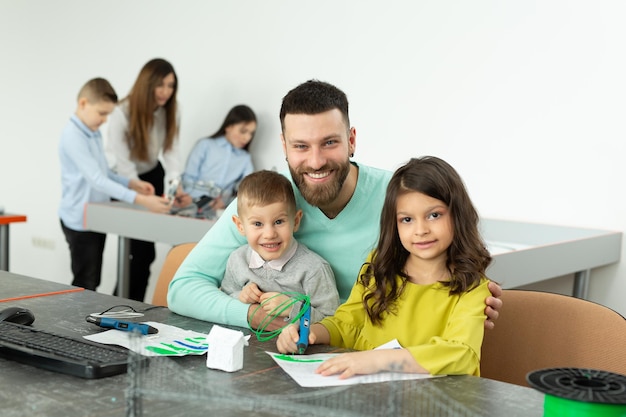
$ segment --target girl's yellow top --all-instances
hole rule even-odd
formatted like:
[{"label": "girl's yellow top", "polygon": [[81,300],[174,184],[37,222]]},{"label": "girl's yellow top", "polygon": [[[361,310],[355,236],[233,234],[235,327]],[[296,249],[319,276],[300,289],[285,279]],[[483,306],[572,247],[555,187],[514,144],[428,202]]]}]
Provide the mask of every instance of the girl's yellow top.
[{"label": "girl's yellow top", "polygon": [[450,295],[449,288],[439,283],[424,285],[407,283],[401,296],[396,300],[394,312],[386,312],[380,325],[372,325],[362,303],[363,297],[369,290],[358,281],[354,286],[349,297],[344,304],[340,305],[333,316],[327,317],[319,322],[330,332],[330,345],[360,350],[369,350],[395,339],[410,352],[417,362],[432,374],[469,374],[478,376],[480,372],[480,352],[484,333],[485,309],[485,299],[490,295],[487,278],[483,278],[477,286],[462,294]]}]

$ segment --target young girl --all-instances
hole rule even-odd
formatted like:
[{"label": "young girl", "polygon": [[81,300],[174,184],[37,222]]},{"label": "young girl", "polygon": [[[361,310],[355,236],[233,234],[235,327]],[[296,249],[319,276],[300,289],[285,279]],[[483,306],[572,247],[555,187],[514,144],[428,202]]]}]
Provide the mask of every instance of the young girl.
[{"label": "young girl", "polygon": [[257,125],[255,113],[247,105],[237,105],[230,110],[218,131],[206,138],[200,139],[195,145],[189,155],[183,177],[185,187],[194,200],[208,193],[205,187],[211,184],[221,190],[222,194],[217,198],[209,203],[213,209],[223,209],[233,200],[236,193],[236,186],[245,176],[253,172],[254,168],[248,149],[254,137]]},{"label": "young girl", "polygon": [[[308,342],[344,347],[362,351],[343,354],[323,362],[316,371],[323,375],[340,374],[341,378],[384,371],[439,374],[479,374],[479,364],[485,317],[483,300],[490,295],[484,273],[491,259],[478,230],[478,215],[457,172],[447,163],[435,157],[424,157],[412,160],[395,172],[388,186],[380,222],[380,233],[377,247],[366,261],[347,301],[338,308],[335,314],[312,326]],[[298,327],[292,325],[284,329],[277,341],[278,350],[283,353],[296,352]],[[373,349],[396,338],[403,349]]]},{"label": "young girl", "polygon": [[[151,183],[154,187],[156,195],[163,195],[165,173],[171,179],[180,176],[180,164],[178,139],[179,119],[176,96],[178,82],[173,66],[165,59],[154,59],[144,64],[128,96],[119,104],[111,115],[109,123],[108,147],[115,159],[115,171],[119,174],[132,179],[140,179]],[[150,273],[150,266],[155,257],[154,243],[136,240],[131,240],[130,285],[129,298],[143,301]],[[192,199],[183,195],[182,190],[178,192],[176,205],[183,206],[190,204]],[[165,169],[158,160],[161,153]]]}]

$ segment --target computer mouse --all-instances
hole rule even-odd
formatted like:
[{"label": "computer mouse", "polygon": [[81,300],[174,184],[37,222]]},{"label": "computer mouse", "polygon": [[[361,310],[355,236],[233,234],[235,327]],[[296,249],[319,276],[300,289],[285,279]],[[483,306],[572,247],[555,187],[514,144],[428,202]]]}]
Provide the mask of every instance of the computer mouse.
[{"label": "computer mouse", "polygon": [[6,321],[24,325],[29,325],[33,323],[35,319],[34,314],[29,310],[25,308],[19,307],[9,307],[0,311],[0,321]]}]

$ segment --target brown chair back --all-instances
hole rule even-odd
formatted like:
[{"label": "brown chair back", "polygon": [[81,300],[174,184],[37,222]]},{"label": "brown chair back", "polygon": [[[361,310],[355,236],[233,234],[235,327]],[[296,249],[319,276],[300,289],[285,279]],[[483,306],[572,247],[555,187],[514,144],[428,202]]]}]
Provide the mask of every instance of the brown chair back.
[{"label": "brown chair back", "polygon": [[503,290],[503,307],[494,329],[485,331],[481,359],[481,376],[528,387],[525,376],[532,371],[545,368],[568,367],[597,369],[626,375],[626,319],[616,312],[605,306],[588,301],[564,295],[524,290]]},{"label": "brown chair back", "polygon": [[169,284],[173,278],[178,268],[189,252],[195,247],[196,243],[185,243],[173,247],[168,253],[165,260],[156,284],[152,300],[152,304],[154,305],[167,307],[167,293]]}]

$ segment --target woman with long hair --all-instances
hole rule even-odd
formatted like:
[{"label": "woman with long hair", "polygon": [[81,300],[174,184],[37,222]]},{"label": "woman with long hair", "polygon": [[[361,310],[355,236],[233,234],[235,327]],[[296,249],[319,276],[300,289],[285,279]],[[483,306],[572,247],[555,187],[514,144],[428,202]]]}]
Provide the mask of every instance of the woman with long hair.
[{"label": "woman with long hair", "polygon": [[[151,183],[154,187],[156,195],[164,195],[165,182],[180,177],[180,161],[178,137],[180,116],[178,111],[176,97],[178,81],[174,67],[167,61],[157,57],[146,63],[141,70],[128,96],[122,100],[110,116],[108,140],[108,149],[115,158],[114,170],[119,174],[132,179],[139,179]],[[150,266],[155,258],[155,247],[153,242],[130,240],[130,285],[128,297],[135,300],[143,301],[150,274]],[[183,206],[190,203],[190,199],[180,189],[174,205]]]}]

